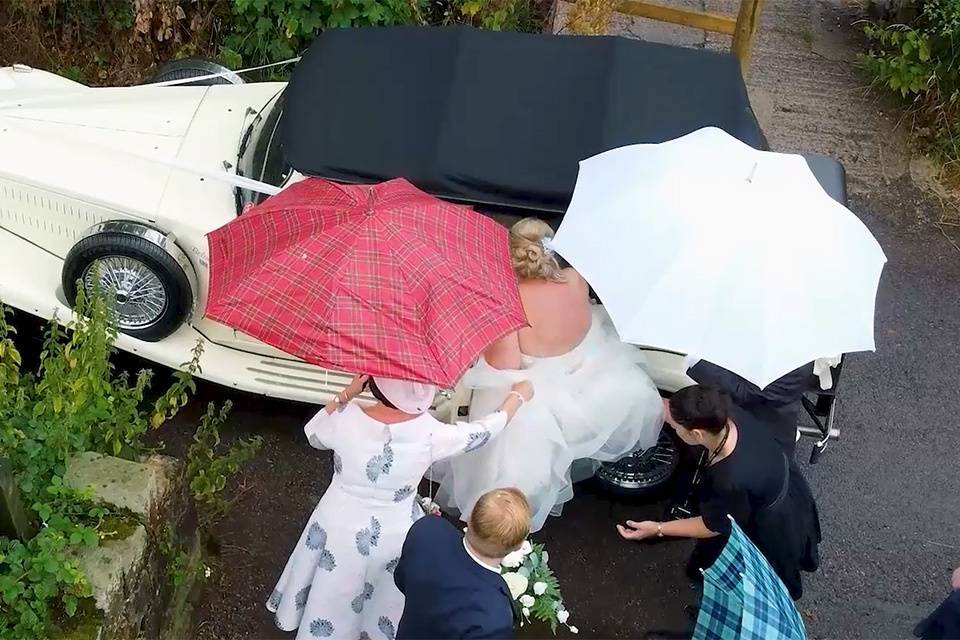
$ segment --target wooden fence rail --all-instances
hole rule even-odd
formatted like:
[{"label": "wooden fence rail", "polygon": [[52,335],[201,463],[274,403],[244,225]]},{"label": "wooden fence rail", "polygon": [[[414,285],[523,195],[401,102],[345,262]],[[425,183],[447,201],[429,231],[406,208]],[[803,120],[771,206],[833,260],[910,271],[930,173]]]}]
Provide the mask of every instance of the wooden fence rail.
[{"label": "wooden fence rail", "polygon": [[740,63],[742,74],[746,76],[752,49],[752,42],[757,29],[764,0],[741,0],[737,17],[726,16],[671,7],[658,3],[641,0],[619,0],[616,5],[616,11],[626,14],[678,25],[729,35],[733,37],[731,50],[737,57]]}]

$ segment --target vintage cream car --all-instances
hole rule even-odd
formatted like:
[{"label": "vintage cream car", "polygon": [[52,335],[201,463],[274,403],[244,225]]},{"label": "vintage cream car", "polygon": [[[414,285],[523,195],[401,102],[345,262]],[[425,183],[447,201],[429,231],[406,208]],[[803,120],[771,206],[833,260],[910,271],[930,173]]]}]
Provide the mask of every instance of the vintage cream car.
[{"label": "vintage cream car", "polygon": [[[311,403],[326,403],[352,376],[310,365],[203,316],[209,274],[206,234],[242,214],[243,208],[306,174],[361,183],[402,176],[435,195],[467,203],[505,222],[533,214],[558,224],[574,184],[578,160],[604,149],[635,142],[659,142],[707,125],[719,126],[753,145],[765,145],[733,57],[633,41],[497,34],[451,29],[335,30],[321,36],[295,68],[292,82],[248,82],[209,61],[185,60],[166,65],[150,85],[94,89],[53,74],[23,66],[0,68],[0,301],[41,318],[69,318],[78,282],[89,284],[96,273],[114,301],[121,333],[116,346],[170,368],[185,362],[198,339],[206,341],[201,378],[251,393]],[[646,348],[650,375],[666,393],[688,384],[680,355]],[[563,76],[580,67],[584,80],[603,76],[607,93],[584,101],[578,79]],[[441,403],[439,410],[451,416],[466,399],[461,395]],[[619,52],[618,64],[596,53],[613,48]],[[685,83],[683,72],[701,75]]]}]

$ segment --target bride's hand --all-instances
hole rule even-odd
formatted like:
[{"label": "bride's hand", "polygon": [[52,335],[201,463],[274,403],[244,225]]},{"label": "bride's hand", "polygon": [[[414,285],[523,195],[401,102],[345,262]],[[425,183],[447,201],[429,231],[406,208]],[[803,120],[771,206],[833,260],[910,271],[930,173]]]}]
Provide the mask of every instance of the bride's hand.
[{"label": "bride's hand", "polygon": [[624,539],[635,541],[640,541],[657,536],[659,528],[658,523],[650,521],[636,522],[628,520],[625,526],[617,524],[617,530]]},{"label": "bride's hand", "polygon": [[521,395],[521,396],[525,402],[530,400],[534,395],[534,388],[531,382],[525,380],[512,384],[511,391],[515,392]]}]

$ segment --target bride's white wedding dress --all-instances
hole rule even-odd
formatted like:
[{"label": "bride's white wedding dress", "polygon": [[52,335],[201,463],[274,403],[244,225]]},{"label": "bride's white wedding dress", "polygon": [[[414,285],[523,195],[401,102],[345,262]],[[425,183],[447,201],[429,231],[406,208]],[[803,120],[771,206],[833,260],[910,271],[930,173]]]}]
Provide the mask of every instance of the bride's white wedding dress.
[{"label": "bride's white wedding dress", "polygon": [[582,342],[568,353],[553,357],[523,356],[523,370],[497,370],[482,360],[464,376],[463,384],[473,389],[470,420],[489,414],[500,406],[514,381],[528,379],[534,384],[535,396],[518,411],[508,428],[483,448],[454,458],[437,469],[441,481],[437,497],[438,504],[461,513],[465,520],[479,496],[492,488],[514,486],[525,492],[533,509],[532,532],[540,529],[549,515],[559,515],[562,505],[573,497],[572,483],[591,477],[600,462],[614,461],[635,450],[654,446],[663,424],[663,407],[658,391],[643,368],[645,363],[641,350],[621,342],[602,307],[595,306],[591,328]]}]

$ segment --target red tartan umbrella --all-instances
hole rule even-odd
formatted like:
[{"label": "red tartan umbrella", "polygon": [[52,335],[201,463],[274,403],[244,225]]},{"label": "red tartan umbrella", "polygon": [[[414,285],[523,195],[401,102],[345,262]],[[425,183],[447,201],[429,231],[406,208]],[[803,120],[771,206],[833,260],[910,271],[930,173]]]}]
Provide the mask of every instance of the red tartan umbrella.
[{"label": "red tartan umbrella", "polygon": [[468,208],[441,201],[398,179],[371,186],[344,186],[311,177],[293,185],[208,235],[211,273],[206,315],[308,362],[338,370],[407,379],[451,388],[489,343],[526,324],[511,263],[506,228]]}]

